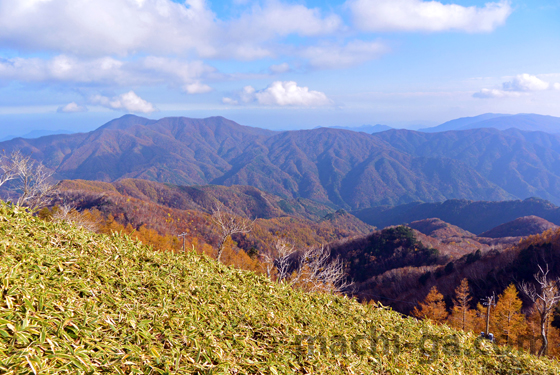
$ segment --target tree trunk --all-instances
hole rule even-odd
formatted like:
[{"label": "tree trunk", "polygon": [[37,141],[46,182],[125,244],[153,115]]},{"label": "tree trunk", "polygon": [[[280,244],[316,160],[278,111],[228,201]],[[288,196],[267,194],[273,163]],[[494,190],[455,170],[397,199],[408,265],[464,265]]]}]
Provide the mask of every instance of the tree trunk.
[{"label": "tree trunk", "polygon": [[539,357],[547,353],[548,342],[546,332],[546,325],[547,321],[546,317],[546,313],[542,314],[540,314],[541,316],[541,333],[542,345],[538,353]]},{"label": "tree trunk", "polygon": [[228,236],[226,236],[222,238],[220,245],[218,249],[217,259],[220,263],[221,261],[221,257],[224,249],[224,245],[226,241]]}]

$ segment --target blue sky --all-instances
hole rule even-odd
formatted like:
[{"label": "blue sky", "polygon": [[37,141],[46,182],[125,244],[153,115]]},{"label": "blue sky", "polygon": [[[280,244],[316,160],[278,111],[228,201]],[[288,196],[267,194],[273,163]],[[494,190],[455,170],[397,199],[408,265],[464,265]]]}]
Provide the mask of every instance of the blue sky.
[{"label": "blue sky", "polygon": [[203,117],[221,115],[243,124],[274,129],[312,128],[318,126],[355,126],[380,123],[396,127],[416,128],[435,125],[454,118],[490,112],[503,113],[536,113],[560,117],[560,1],[458,1],[386,0],[306,1],[100,0],[0,0],[0,138],[10,134],[19,135],[35,129],[88,131],[128,112],[155,119],[168,116]]}]

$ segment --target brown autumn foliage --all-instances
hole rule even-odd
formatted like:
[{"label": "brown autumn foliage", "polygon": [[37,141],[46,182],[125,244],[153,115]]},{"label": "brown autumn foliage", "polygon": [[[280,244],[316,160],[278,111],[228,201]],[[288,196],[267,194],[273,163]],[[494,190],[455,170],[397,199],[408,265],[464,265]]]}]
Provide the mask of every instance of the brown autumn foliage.
[{"label": "brown autumn foliage", "polygon": [[438,291],[436,287],[433,287],[428,294],[424,300],[424,301],[419,303],[419,306],[414,308],[412,312],[412,315],[422,319],[428,319],[436,323],[444,323],[448,316],[445,303],[443,300],[443,295]]},{"label": "brown autumn foliage", "polygon": [[[361,222],[350,214],[337,212],[319,220],[321,214],[327,208],[317,207],[308,202],[274,201],[280,199],[251,187],[248,192],[239,187],[200,187],[196,188],[169,186],[160,183],[138,180],[124,180],[114,184],[85,181],[63,181],[60,204],[71,204],[81,211],[85,209],[97,209],[107,216],[111,213],[116,221],[124,225],[130,224],[135,228],[139,228],[143,225],[163,235],[176,235],[187,231],[189,237],[201,240],[215,247],[219,245],[220,237],[210,215],[212,207],[221,202],[236,214],[253,219],[257,217],[252,233],[233,235],[238,248],[248,252],[263,251],[280,236],[291,242],[299,249],[318,246],[337,240],[369,233],[373,228]],[[258,203],[263,200],[273,205],[267,209],[258,209]],[[251,208],[246,211],[239,208],[246,204]],[[189,194],[182,192],[183,188],[188,190]],[[286,207],[286,211],[282,211],[280,207]],[[293,207],[297,210],[289,214]]]}]

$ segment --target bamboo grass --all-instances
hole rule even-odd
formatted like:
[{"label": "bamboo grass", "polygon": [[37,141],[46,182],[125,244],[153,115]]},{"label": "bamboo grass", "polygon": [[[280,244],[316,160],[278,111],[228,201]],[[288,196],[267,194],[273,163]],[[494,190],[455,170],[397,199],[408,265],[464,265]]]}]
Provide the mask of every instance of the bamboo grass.
[{"label": "bamboo grass", "polygon": [[[291,374],[295,373],[346,374],[560,374],[560,367],[557,362],[514,351],[509,352],[475,341],[474,337],[448,328],[404,317],[382,306],[360,304],[345,297],[322,294],[310,294],[273,283],[261,276],[227,267],[197,253],[177,254],[155,251],[124,236],[94,234],[67,224],[46,222],[8,205],[0,204],[0,374]],[[347,343],[360,335],[369,335],[372,329],[391,344],[390,351],[363,352],[336,350],[336,343]],[[332,350],[308,355],[309,341],[298,344],[300,335],[325,336]],[[451,352],[442,346],[435,350],[421,349],[451,337],[461,348],[460,352]],[[354,349],[368,347],[363,340]],[[479,344],[486,354],[475,351]]]}]

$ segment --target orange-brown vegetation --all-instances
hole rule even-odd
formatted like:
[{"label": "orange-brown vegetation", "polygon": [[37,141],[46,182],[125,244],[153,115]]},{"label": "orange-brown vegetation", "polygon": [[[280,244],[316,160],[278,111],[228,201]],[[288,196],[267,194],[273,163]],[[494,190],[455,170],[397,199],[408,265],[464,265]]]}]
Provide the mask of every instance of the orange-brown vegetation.
[{"label": "orange-brown vegetation", "polygon": [[415,307],[412,312],[412,315],[422,319],[428,319],[436,323],[444,323],[449,315],[446,309],[445,301],[444,303],[443,299],[443,295],[439,293],[436,287],[433,287],[430,292],[426,297],[423,302],[419,302],[419,308]]},{"label": "orange-brown vegetation", "polygon": [[[223,201],[234,216],[254,218],[253,214],[261,214],[265,216],[255,220],[251,232],[227,236],[222,257],[224,263],[260,273],[264,271],[260,255],[272,247],[278,238],[288,241],[298,250],[321,246],[338,239],[350,237],[369,232],[372,228],[344,212],[338,212],[307,201],[287,201],[250,187],[180,187],[142,180],[124,180],[114,184],[91,181],[65,181],[61,184],[59,204],[73,205],[80,211],[82,216],[98,224],[100,233],[120,232],[130,235],[155,248],[168,251],[183,251],[183,239],[177,235],[185,233],[184,240],[186,252],[191,248],[217,258],[217,251],[223,238],[219,229],[212,220],[211,209]],[[323,210],[333,214],[322,219]],[[293,210],[294,215],[288,215],[283,209]],[[270,206],[262,207],[262,200],[268,202]]]},{"label": "orange-brown vegetation", "polygon": [[455,290],[455,296],[453,300],[453,307],[448,319],[449,324],[454,327],[466,331],[471,331],[474,329],[475,317],[476,316],[474,312],[470,307],[472,299],[469,286],[467,279],[463,279],[460,284]]}]

